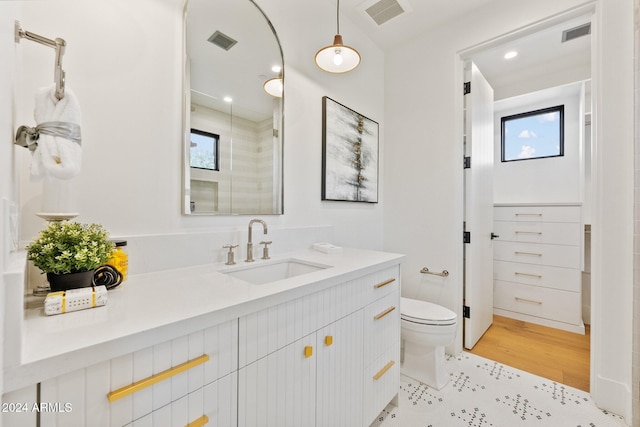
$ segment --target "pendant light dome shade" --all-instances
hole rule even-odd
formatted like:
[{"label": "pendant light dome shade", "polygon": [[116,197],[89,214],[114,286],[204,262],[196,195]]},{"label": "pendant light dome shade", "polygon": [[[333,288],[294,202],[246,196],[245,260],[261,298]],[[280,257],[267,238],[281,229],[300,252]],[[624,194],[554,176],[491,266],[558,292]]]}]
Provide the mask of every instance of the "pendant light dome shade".
[{"label": "pendant light dome shade", "polygon": [[315,61],[318,66],[325,71],[332,73],[342,73],[350,71],[354,69],[360,64],[361,58],[357,50],[343,44],[343,40],[341,34],[335,35],[333,44],[325,47],[318,51],[315,56]]},{"label": "pendant light dome shade", "polygon": [[337,29],[333,44],[320,49],[315,56],[315,61],[319,68],[330,73],[344,73],[353,70],[360,64],[361,58],[357,50],[343,44],[343,39],[340,34],[339,17],[339,9],[340,1],[337,0],[337,8],[336,13]]},{"label": "pendant light dome shade", "polygon": [[266,81],[263,86],[265,91],[270,95],[279,98],[281,98],[283,94],[283,82],[281,74],[278,78],[272,78]]}]

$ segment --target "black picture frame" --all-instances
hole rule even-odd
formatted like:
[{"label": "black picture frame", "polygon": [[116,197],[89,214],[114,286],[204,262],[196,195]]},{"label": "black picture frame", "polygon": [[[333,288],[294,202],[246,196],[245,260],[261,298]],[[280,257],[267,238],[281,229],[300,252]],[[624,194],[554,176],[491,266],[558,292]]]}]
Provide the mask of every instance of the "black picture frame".
[{"label": "black picture frame", "polygon": [[321,200],[378,203],[379,155],[379,127],[378,123],[332,99],[325,96],[322,100],[322,177]]}]

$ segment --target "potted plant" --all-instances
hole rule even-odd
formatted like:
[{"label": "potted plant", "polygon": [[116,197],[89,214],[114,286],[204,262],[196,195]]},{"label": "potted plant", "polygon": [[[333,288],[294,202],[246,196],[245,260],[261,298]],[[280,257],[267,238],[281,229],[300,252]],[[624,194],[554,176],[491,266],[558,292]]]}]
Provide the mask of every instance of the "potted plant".
[{"label": "potted plant", "polygon": [[94,270],[108,261],[114,250],[114,243],[108,240],[108,233],[100,224],[83,224],[76,222],[63,221],[49,223],[48,227],[42,230],[37,238],[32,241],[27,247],[27,256],[42,272],[46,273],[52,291],[58,291],[89,286],[92,286]]}]

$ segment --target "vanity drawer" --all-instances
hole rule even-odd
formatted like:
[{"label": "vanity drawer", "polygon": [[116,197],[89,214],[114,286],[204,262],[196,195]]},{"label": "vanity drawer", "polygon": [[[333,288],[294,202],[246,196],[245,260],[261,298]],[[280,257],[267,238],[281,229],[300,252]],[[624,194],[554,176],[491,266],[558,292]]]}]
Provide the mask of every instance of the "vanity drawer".
[{"label": "vanity drawer", "polygon": [[494,307],[505,310],[576,325],[580,325],[582,321],[581,310],[581,293],[540,287],[495,280],[494,285]]},{"label": "vanity drawer", "polygon": [[581,269],[581,255],[579,246],[556,245],[513,242],[505,242],[496,240],[493,244],[494,252],[494,260],[507,261],[540,265],[545,265]]},{"label": "vanity drawer", "polygon": [[394,344],[388,347],[385,352],[378,357],[370,364],[366,367],[364,372],[363,419],[364,425],[369,426],[380,412],[380,408],[384,408],[388,402],[392,400],[399,390],[400,384],[400,344],[397,340]]},{"label": "vanity drawer", "polygon": [[363,289],[363,293],[366,302],[365,305],[395,292],[399,292],[401,284],[400,277],[399,266],[394,266],[394,267],[375,272],[360,279],[360,285]]},{"label": "vanity drawer", "polygon": [[581,223],[581,206],[551,206],[529,205],[522,205],[520,206],[494,206],[494,220],[499,221],[536,222],[572,222]]},{"label": "vanity drawer", "polygon": [[494,261],[494,279],[497,280],[558,289],[576,292],[581,292],[581,274],[580,270],[573,268],[558,267],[503,261]]},{"label": "vanity drawer", "polygon": [[498,240],[503,241],[537,243],[567,245],[579,246],[581,242],[580,223],[541,222],[494,221],[494,233],[499,236]]},{"label": "vanity drawer", "polygon": [[395,341],[399,335],[400,327],[400,294],[396,291],[376,301],[368,306],[364,310],[364,362],[365,366],[372,362],[384,352],[388,347],[390,343]]}]

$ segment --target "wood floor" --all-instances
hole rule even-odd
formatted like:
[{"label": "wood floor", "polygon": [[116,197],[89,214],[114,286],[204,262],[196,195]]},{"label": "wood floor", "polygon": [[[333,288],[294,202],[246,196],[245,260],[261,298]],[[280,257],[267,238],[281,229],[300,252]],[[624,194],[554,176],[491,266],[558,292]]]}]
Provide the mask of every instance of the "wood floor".
[{"label": "wood floor", "polygon": [[586,334],[582,335],[504,317],[494,315],[494,323],[487,331],[471,351],[471,353],[562,383],[589,392],[590,368],[590,328],[586,324]]}]

